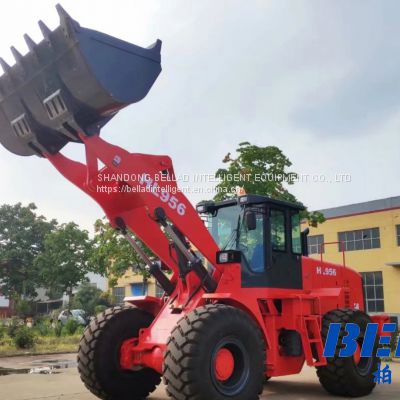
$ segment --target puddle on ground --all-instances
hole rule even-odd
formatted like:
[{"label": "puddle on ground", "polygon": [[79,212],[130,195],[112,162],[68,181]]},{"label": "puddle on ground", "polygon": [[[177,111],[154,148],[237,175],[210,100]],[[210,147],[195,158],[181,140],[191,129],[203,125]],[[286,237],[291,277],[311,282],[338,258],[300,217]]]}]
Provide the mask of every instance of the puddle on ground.
[{"label": "puddle on ground", "polygon": [[37,360],[32,362],[31,364],[32,366],[45,367],[52,367],[56,369],[64,369],[74,367],[76,367],[77,363],[75,360],[52,359],[51,359],[48,359],[44,360]]},{"label": "puddle on ground", "polygon": [[4,368],[0,367],[0,376],[15,374],[28,374],[30,370],[29,368],[21,369],[8,368]]},{"label": "puddle on ground", "polygon": [[77,365],[76,361],[70,360],[61,360],[57,359],[51,360],[45,359],[47,360],[38,360],[31,362],[32,368],[4,368],[0,367],[0,376],[16,374],[57,374],[61,373],[61,369],[73,368]]}]

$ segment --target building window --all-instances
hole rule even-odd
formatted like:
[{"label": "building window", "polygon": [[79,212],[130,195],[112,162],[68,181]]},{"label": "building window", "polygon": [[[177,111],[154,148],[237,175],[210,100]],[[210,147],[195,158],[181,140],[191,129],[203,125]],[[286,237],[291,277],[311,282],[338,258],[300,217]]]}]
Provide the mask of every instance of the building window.
[{"label": "building window", "polygon": [[378,227],[374,228],[371,228],[359,230],[343,232],[339,232],[338,235],[339,247],[339,251],[343,251],[341,244],[343,242],[345,252],[346,251],[366,250],[369,249],[380,248],[380,232]]},{"label": "building window", "polygon": [[147,283],[140,282],[142,283],[135,283],[131,285],[131,290],[132,296],[142,296],[147,295]]},{"label": "building window", "polygon": [[155,292],[156,297],[161,298],[164,294],[165,293],[161,286],[159,286],[156,282],[156,294]]},{"label": "building window", "polygon": [[378,271],[379,272],[361,272],[363,282],[363,286],[365,302],[366,312],[384,312],[384,304],[383,281],[382,272]]},{"label": "building window", "polygon": [[397,245],[400,246],[400,225],[396,225],[396,231],[397,241]]},{"label": "building window", "polygon": [[112,289],[112,293],[114,298],[117,305],[122,304],[124,303],[125,293],[125,288],[123,287],[115,287]]},{"label": "building window", "polygon": [[321,246],[323,242],[324,244],[324,235],[320,234],[322,235],[315,235],[309,236],[307,237],[308,249],[308,253],[311,254],[320,254],[321,252]]}]

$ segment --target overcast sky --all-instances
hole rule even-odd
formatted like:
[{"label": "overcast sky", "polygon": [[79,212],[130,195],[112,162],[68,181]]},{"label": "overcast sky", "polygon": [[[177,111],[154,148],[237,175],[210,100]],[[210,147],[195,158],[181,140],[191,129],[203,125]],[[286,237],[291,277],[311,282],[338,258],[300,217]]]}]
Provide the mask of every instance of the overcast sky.
[{"label": "overcast sky", "polygon": [[[158,38],[163,41],[162,56],[163,71],[147,97],[142,101],[119,113],[101,132],[104,138],[133,152],[168,154],[174,161],[176,174],[214,173],[226,153],[234,150],[239,142],[246,140],[261,146],[276,145],[291,159],[295,171],[302,174],[323,175],[330,179],[341,173],[351,174],[351,183],[298,183],[292,188],[295,195],[312,210],[399,195],[400,133],[400,26],[399,22],[400,5],[399,1],[281,1],[215,0],[147,1],[90,1],[64,0],[61,5],[83,26],[99,30],[141,46],[148,46]],[[43,215],[64,222],[73,220],[90,230],[95,219],[103,215],[102,210],[88,197],[58,174],[47,161],[34,156],[25,158],[10,153],[0,146],[0,203],[35,202]],[[52,30],[59,24],[54,1],[14,1],[2,4],[0,30],[0,55],[12,64],[9,48],[13,44],[24,54],[27,50],[22,37],[25,32],[38,42],[41,37],[37,21],[42,18]],[[78,159],[83,146],[75,145],[65,151]],[[205,196],[193,194],[190,198],[194,203]]]}]

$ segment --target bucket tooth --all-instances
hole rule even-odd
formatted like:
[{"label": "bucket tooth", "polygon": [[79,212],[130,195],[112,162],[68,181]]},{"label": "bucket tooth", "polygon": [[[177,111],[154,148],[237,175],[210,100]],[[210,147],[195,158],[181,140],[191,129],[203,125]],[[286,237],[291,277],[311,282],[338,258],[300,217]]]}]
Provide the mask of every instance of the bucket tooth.
[{"label": "bucket tooth", "polygon": [[51,34],[51,30],[45,24],[42,20],[39,20],[38,23],[40,29],[44,38],[48,40],[49,40],[50,34]]},{"label": "bucket tooth", "polygon": [[11,46],[11,51],[17,63],[21,63],[23,58],[22,54],[13,46]]},{"label": "bucket tooth", "polygon": [[24,34],[24,39],[29,50],[30,59],[33,61],[29,62],[31,63],[27,62],[28,65],[33,63],[40,64],[40,54],[38,51],[38,46],[34,41],[28,34]]},{"label": "bucket tooth", "polygon": [[24,36],[23,36],[29,50],[30,51],[34,51],[36,46],[36,44],[33,40],[28,34],[24,34]]},{"label": "bucket tooth", "polygon": [[2,58],[0,56],[0,64],[4,72],[4,73],[8,73],[11,69],[10,65]]},{"label": "bucket tooth", "polygon": [[150,50],[152,50],[156,53],[160,53],[161,52],[162,42],[160,39],[156,39],[158,40],[147,48]]},{"label": "bucket tooth", "polygon": [[73,19],[71,17],[65,10],[61,5],[62,4],[58,4],[60,3],[56,4],[56,9],[59,16],[61,20],[65,18]]},{"label": "bucket tooth", "polygon": [[67,34],[71,35],[74,29],[76,29],[80,27],[78,22],[75,21],[65,10],[60,4],[57,4],[56,7],[57,12],[60,18],[60,26],[64,28],[65,29]]}]

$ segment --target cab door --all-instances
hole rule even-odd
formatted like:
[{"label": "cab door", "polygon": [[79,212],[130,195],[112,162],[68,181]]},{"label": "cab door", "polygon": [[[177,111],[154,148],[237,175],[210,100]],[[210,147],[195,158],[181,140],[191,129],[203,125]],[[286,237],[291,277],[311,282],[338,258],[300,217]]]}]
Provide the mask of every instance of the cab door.
[{"label": "cab door", "polygon": [[269,281],[270,287],[285,288],[302,288],[301,254],[300,225],[299,214],[290,210],[276,207],[270,207],[267,230],[269,234],[269,256],[267,262],[267,273],[270,277]]},{"label": "cab door", "polygon": [[274,207],[267,207],[258,212],[254,210],[255,216],[255,223],[253,229],[248,230],[246,224],[242,224],[239,247],[242,253],[242,287],[297,288],[302,288],[301,257],[300,222],[298,212],[282,208]]},{"label": "cab door", "polygon": [[[266,270],[267,264],[265,243],[266,245],[266,214],[265,207],[258,207],[245,210],[240,228],[238,248],[242,254],[241,268],[242,274],[242,287],[263,287],[267,285],[266,274]],[[250,228],[246,221],[248,213],[252,213],[252,223]]]}]

